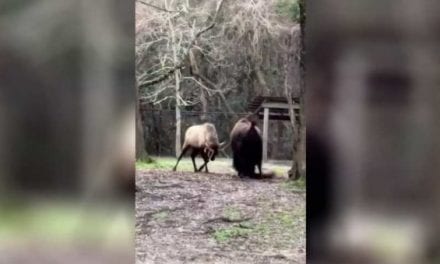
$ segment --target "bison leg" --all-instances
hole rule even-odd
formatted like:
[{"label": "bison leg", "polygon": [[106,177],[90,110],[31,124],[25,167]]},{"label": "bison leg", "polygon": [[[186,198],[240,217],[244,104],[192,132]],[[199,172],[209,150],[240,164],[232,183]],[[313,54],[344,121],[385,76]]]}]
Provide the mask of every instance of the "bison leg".
[{"label": "bison leg", "polygon": [[177,162],[173,169],[173,171],[176,171],[178,164],[183,156],[187,151],[189,148],[189,146],[185,146],[182,151],[179,157],[178,158]]},{"label": "bison leg", "polygon": [[260,160],[257,165],[258,166],[259,176],[262,177],[262,165]]},{"label": "bison leg", "polygon": [[255,168],[255,166],[250,164],[246,164],[245,173],[244,171],[245,176],[250,177],[248,178],[253,178],[255,174],[254,170]]},{"label": "bison leg", "polygon": [[245,175],[244,171],[245,171],[243,162],[239,155],[235,155],[233,158],[233,166],[236,170],[238,174],[239,177],[241,178],[245,177]]}]

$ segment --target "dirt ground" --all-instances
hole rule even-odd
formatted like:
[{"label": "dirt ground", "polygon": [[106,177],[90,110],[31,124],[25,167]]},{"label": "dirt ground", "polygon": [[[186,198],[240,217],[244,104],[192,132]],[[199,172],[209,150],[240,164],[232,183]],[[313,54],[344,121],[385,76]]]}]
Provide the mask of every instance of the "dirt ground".
[{"label": "dirt ground", "polygon": [[240,179],[233,174],[178,172],[167,170],[137,169],[136,214],[136,263],[301,263],[305,263],[305,191],[300,189],[292,189],[284,177],[262,180]]}]

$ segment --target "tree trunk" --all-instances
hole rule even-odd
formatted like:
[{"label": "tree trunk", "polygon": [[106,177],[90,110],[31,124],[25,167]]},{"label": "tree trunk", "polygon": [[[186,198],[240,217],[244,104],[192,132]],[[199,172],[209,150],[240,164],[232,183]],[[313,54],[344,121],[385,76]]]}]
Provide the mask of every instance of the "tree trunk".
[{"label": "tree trunk", "polygon": [[175,147],[175,154],[177,158],[180,155],[181,151],[181,116],[180,95],[180,75],[179,77],[180,70],[179,70],[175,72],[175,76],[176,96],[176,107],[175,111],[176,117],[176,128]]},{"label": "tree trunk", "polygon": [[[290,178],[295,180],[305,175],[306,171],[305,157],[306,135],[304,109],[304,73],[305,73],[303,57],[304,45],[305,8],[305,0],[300,0],[299,5],[300,9],[299,30],[293,27],[289,42],[289,51],[286,69],[286,75],[285,90],[289,105],[289,111],[292,123],[294,140],[293,145],[293,157],[292,166],[288,173]],[[293,108],[292,95],[299,98],[299,117],[297,121],[294,110]],[[294,78],[292,84],[289,84],[288,75],[292,74]],[[289,71],[289,65],[293,65],[292,71]]]},{"label": "tree trunk", "polygon": [[295,116],[295,123],[293,135],[294,135],[293,146],[293,153],[292,166],[288,174],[289,178],[296,180],[305,175],[306,171],[305,170],[306,166],[305,162],[306,142],[306,136],[305,117],[303,109],[304,105],[302,96],[300,98],[300,110],[298,120]]},{"label": "tree trunk", "polygon": [[144,134],[144,130],[141,118],[140,107],[138,94],[138,90],[136,87],[136,160],[149,161],[150,161],[150,159],[146,151],[145,147]]},{"label": "tree trunk", "polygon": [[208,104],[206,92],[203,88],[200,88],[200,99],[202,106],[202,110],[201,121],[204,122],[208,120],[207,118]]},{"label": "tree trunk", "polygon": [[[304,104],[303,101],[303,77],[301,64],[302,44],[301,28],[296,26],[292,28],[292,29],[289,41],[289,45],[285,69],[285,93],[289,106],[289,113],[293,130],[293,149],[292,166],[288,173],[289,177],[295,180],[298,179],[305,174],[305,123],[303,111]],[[293,97],[299,98],[299,119],[296,118],[294,107]]]},{"label": "tree trunk", "polygon": [[261,66],[259,65],[258,64],[255,68],[255,72],[258,82],[259,86],[261,87],[260,90],[260,94],[268,96],[270,94],[270,90],[267,85],[263,71],[261,70]]},{"label": "tree trunk", "polygon": [[[176,127],[175,138],[175,156],[178,157],[181,152],[181,106],[180,83],[180,78],[181,72],[179,68],[174,71],[175,83],[175,97],[176,102],[175,107]],[[177,46],[178,44],[176,40],[176,34],[172,18],[168,18],[168,24],[170,29],[173,60],[174,65],[176,68],[179,64],[178,57],[177,51],[178,53]],[[168,10],[168,1],[165,1],[165,6]],[[191,50],[189,48],[188,55],[189,55]],[[192,40],[195,42],[197,39]]]},{"label": "tree trunk", "polygon": [[[190,54],[189,58],[190,64],[190,71],[194,78],[201,83],[203,83],[200,76],[201,76],[198,65],[197,60],[197,59],[201,60],[201,54],[199,51],[191,49],[189,54]],[[207,114],[208,108],[207,93],[203,87],[200,87],[200,101],[202,105],[202,113],[200,117],[201,121],[203,122],[207,121]]]},{"label": "tree trunk", "polygon": [[298,155],[297,160],[299,161],[300,169],[300,176],[306,176],[306,131],[305,108],[304,96],[305,90],[305,66],[304,61],[305,39],[305,22],[306,18],[305,13],[305,0],[299,0],[300,16],[300,37],[299,44],[300,42],[299,51],[299,69],[300,79],[299,81],[300,85],[299,107],[300,105],[299,120],[299,144]]}]

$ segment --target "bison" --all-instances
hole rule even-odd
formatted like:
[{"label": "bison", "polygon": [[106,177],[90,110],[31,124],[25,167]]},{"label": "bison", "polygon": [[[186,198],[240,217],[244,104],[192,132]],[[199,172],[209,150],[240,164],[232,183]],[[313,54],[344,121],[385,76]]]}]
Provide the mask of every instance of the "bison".
[{"label": "bison", "polygon": [[239,178],[245,176],[252,177],[256,177],[255,170],[254,170],[257,165],[259,172],[258,176],[262,177],[262,171],[261,167],[262,161],[262,139],[260,130],[256,125],[256,121],[247,116],[237,121],[230,134],[231,146],[233,153],[233,166],[238,173]]},{"label": "bison", "polygon": [[[225,144],[223,143],[219,143],[217,133],[215,127],[212,123],[206,123],[199,125],[194,125],[190,127],[186,130],[184,143],[182,149],[182,151],[177,160],[177,162],[173,169],[174,172],[177,168],[178,164],[183,156],[188,150],[192,149],[191,157],[193,164],[195,172],[200,171],[205,167],[205,172],[209,172],[208,169],[207,164],[209,160],[214,161],[219,149]],[[199,153],[204,160],[204,163],[198,170],[195,162],[195,158]]]}]

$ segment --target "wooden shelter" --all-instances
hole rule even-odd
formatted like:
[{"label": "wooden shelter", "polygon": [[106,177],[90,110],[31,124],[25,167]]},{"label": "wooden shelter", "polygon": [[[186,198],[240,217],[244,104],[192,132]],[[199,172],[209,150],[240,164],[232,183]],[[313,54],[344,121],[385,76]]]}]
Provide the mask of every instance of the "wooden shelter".
[{"label": "wooden shelter", "polygon": [[[289,109],[287,98],[283,97],[263,96],[256,96],[248,105],[247,110],[257,115],[259,119],[263,119],[263,161],[267,161],[268,143],[269,124],[269,120],[281,120],[286,121],[290,120]],[[299,114],[299,98],[292,98],[294,105],[294,110],[296,115]]]}]

